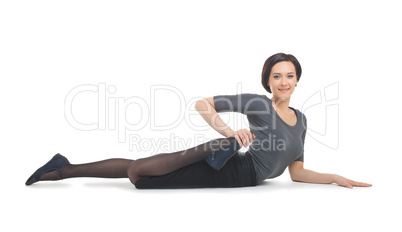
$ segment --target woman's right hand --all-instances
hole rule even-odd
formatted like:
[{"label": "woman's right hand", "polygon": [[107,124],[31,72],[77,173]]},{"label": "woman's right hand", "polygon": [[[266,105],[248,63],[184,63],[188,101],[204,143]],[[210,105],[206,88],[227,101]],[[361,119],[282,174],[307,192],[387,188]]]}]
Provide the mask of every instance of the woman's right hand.
[{"label": "woman's right hand", "polygon": [[249,146],[249,145],[256,136],[249,131],[250,130],[243,128],[245,129],[237,130],[239,131],[234,131],[227,137],[234,137],[237,141],[241,147],[245,147]]}]

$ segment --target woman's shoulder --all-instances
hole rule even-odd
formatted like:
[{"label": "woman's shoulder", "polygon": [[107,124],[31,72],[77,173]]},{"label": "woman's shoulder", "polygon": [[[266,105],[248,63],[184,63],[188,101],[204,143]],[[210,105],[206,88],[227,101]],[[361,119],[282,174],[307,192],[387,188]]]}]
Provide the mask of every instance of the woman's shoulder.
[{"label": "woman's shoulder", "polygon": [[242,98],[249,99],[260,98],[265,100],[269,100],[269,99],[266,95],[254,93],[243,93],[239,94],[236,94]]},{"label": "woman's shoulder", "polygon": [[303,125],[302,123],[302,125],[306,128],[307,126],[307,119],[306,115],[302,112],[300,110],[296,109],[297,112],[298,110],[299,115],[301,115]]},{"label": "woman's shoulder", "polygon": [[291,107],[289,107],[296,111],[297,114],[300,115],[301,119],[302,117],[302,122],[305,123],[306,123],[307,119],[305,114],[298,109]]}]

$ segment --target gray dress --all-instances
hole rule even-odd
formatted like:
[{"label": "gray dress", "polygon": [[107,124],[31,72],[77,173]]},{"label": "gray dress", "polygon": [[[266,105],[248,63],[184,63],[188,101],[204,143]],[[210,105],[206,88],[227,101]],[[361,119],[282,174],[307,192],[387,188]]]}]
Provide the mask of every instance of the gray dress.
[{"label": "gray dress", "polygon": [[304,114],[298,110],[290,107],[295,113],[297,117],[297,123],[293,126],[289,125],[281,119],[272,106],[271,100],[267,96],[263,95],[244,93],[245,94],[227,95],[218,95],[213,97],[215,108],[217,112],[238,112],[246,115],[250,126],[250,130],[256,137],[249,146],[248,151],[251,155],[256,174],[256,180],[257,184],[266,179],[274,178],[282,174],[288,165],[295,161],[304,161],[304,144],[307,126],[307,120]]}]

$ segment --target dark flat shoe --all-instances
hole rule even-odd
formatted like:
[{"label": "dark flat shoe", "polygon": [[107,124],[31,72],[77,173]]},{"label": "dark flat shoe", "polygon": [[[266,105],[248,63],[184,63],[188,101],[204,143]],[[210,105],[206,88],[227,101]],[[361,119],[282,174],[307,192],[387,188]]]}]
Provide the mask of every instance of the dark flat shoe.
[{"label": "dark flat shoe", "polygon": [[211,150],[212,148],[212,153],[207,157],[205,161],[213,168],[216,170],[220,170],[227,163],[229,159],[233,157],[241,147],[237,141],[237,140],[230,144],[229,147],[222,149],[214,149],[212,142],[213,140],[210,142]]},{"label": "dark flat shoe", "polygon": [[44,165],[35,171],[28,179],[25,184],[27,185],[31,185],[36,182],[38,182],[43,174],[47,172],[56,170],[58,172],[60,179],[62,179],[61,170],[62,168],[70,163],[67,158],[58,153],[53,157],[53,158]]}]

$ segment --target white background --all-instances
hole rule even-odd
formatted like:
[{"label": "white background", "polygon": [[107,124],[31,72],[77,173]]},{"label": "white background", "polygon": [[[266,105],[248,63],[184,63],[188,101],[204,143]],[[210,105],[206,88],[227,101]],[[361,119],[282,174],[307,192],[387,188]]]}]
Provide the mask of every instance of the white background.
[{"label": "white background", "polygon": [[[256,230],[351,231],[367,229],[393,231],[400,229],[397,211],[401,206],[399,182],[401,157],[399,135],[401,128],[399,112],[401,79],[400,68],[401,41],[400,26],[401,16],[397,1],[338,1],[331,3],[320,1],[165,1],[23,1],[1,1],[0,6],[0,36],[1,164],[0,175],[2,187],[1,195],[2,231],[20,231],[24,229],[50,231],[94,230],[102,231],[171,229],[177,231]],[[260,75],[265,59],[279,51],[296,55],[303,68],[303,74],[289,104],[298,110],[309,97],[333,83],[339,83],[339,140],[333,136],[329,142],[339,144],[334,150],[307,135],[305,143],[305,167],[319,172],[336,173],[355,180],[372,183],[373,187],[348,189],[334,185],[295,183],[290,180],[288,172],[259,186],[251,188],[175,190],[136,190],[127,179],[70,179],[57,182],[42,182],[29,187],[24,185],[27,178],[57,152],[67,156],[72,163],[82,163],[117,157],[134,159],[155,154],[149,150],[137,151],[131,150],[128,142],[119,142],[117,130],[112,129],[85,131],[74,129],[65,118],[64,103],[69,92],[77,86],[104,84],[115,87],[116,93],[107,95],[108,99],[139,97],[149,103],[151,85],[169,85],[179,89],[186,101],[196,98],[238,93],[239,82],[243,93],[269,94],[260,85]],[[149,120],[142,130],[126,132],[147,139],[167,139],[172,134],[195,145],[194,135],[203,135],[207,139],[222,136],[211,129],[196,131],[184,120],[172,130],[152,131]],[[86,92],[74,99],[73,112],[80,122],[91,123],[97,122],[98,104],[96,93]],[[155,100],[155,120],[162,124],[172,122],[183,107],[176,96],[166,92]],[[324,130],[325,114],[306,110],[310,130]],[[127,121],[134,125],[144,113],[133,104],[126,108]],[[192,116],[193,121],[204,127],[201,116]],[[230,115],[225,113],[222,118],[229,119]],[[229,125],[241,130],[231,121]]]}]

